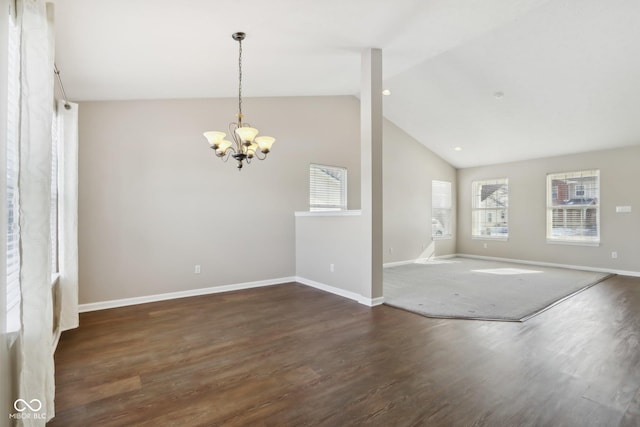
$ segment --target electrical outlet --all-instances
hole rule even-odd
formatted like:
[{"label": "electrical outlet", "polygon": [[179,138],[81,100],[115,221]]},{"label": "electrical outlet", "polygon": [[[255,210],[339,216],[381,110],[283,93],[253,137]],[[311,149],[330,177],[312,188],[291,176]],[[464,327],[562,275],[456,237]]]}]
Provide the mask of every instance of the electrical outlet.
[{"label": "electrical outlet", "polygon": [[335,270],[334,265],[333,263],[329,265],[329,271],[333,273]]},{"label": "electrical outlet", "polygon": [[618,254],[617,251],[612,251],[611,253],[611,257],[612,259],[616,259],[618,258]]},{"label": "electrical outlet", "polygon": [[488,244],[486,243],[484,243],[483,246],[485,249],[488,248]]},{"label": "electrical outlet", "polygon": [[393,253],[393,249],[394,251],[393,247],[389,247],[388,252],[389,250],[389,254]]},{"label": "electrical outlet", "polygon": [[201,265],[195,265],[194,272],[194,274],[200,274],[201,272]]}]

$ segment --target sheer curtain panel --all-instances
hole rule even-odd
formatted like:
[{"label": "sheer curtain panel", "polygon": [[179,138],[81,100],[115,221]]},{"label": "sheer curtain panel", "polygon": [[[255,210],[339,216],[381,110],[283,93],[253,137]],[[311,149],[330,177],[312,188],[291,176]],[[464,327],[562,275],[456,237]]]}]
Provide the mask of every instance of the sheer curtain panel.
[{"label": "sheer curtain panel", "polygon": [[78,315],[78,237],[77,233],[78,221],[78,105],[74,103],[68,103],[72,107],[67,111],[64,101],[59,101],[57,106],[58,156],[58,201],[59,279],[61,306],[60,311],[60,331],[76,328],[79,324]]},{"label": "sheer curtain panel", "polygon": [[52,307],[50,234],[51,166],[52,123],[54,95],[53,6],[42,0],[16,0],[18,26],[21,30],[20,63],[20,95],[19,178],[18,189],[20,196],[20,245],[21,249],[20,284],[22,301],[21,326],[19,339],[18,398],[30,401],[37,398],[41,403],[41,408],[30,417],[19,419],[17,424],[27,426],[42,426],[54,416],[53,311]]}]

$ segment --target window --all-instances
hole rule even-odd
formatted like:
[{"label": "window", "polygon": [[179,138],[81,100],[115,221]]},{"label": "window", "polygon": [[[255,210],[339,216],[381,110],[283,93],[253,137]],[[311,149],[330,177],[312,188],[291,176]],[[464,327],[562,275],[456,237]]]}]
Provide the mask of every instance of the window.
[{"label": "window", "polygon": [[310,211],[334,211],[347,209],[347,169],[340,167],[311,164],[309,169],[310,173]]},{"label": "window", "polygon": [[451,182],[434,180],[432,183],[432,226],[431,230],[433,238],[451,238],[452,199]]},{"label": "window", "polygon": [[599,180],[599,170],[586,170],[574,172],[547,174],[547,240],[553,242],[587,244],[599,244],[600,234],[599,201],[600,197]]},{"label": "window", "polygon": [[508,185],[508,179],[499,179],[476,181],[472,181],[472,237],[477,238],[500,239],[504,239],[508,238],[508,200],[509,196]]}]

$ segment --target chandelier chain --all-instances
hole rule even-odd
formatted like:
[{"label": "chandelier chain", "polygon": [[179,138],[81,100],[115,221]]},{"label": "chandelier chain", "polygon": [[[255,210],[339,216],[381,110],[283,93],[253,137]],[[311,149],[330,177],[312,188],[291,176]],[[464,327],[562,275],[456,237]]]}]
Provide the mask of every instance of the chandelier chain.
[{"label": "chandelier chain", "polygon": [[241,117],[242,115],[242,41],[240,38],[239,43],[239,88],[238,92],[239,100],[239,113]]}]

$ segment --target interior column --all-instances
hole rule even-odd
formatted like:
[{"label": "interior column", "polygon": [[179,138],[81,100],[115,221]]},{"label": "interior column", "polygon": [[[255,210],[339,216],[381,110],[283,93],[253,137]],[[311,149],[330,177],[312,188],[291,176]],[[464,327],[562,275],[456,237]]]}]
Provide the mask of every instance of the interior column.
[{"label": "interior column", "polygon": [[383,212],[382,195],[382,138],[383,126],[382,103],[382,50],[375,48],[368,48],[362,54],[360,106],[361,112],[361,207],[363,222],[363,248],[364,286],[369,288],[363,290],[363,296],[369,299],[372,306],[382,303],[383,292],[382,281],[383,250],[382,243]]}]

